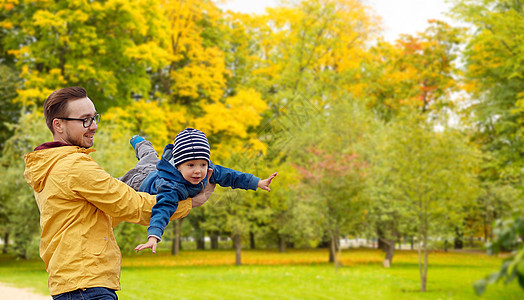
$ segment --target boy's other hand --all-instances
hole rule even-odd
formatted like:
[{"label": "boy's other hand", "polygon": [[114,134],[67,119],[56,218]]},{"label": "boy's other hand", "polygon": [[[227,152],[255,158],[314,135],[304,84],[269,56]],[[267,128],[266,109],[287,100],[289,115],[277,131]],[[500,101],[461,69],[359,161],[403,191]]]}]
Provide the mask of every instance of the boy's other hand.
[{"label": "boy's other hand", "polygon": [[148,242],[145,244],[141,244],[136,247],[135,250],[138,254],[139,251],[144,249],[151,248],[153,253],[156,253],[156,246],[157,248],[158,239],[152,236],[148,238]]},{"label": "boy's other hand", "polygon": [[271,190],[269,187],[270,184],[274,177],[276,177],[277,173],[278,172],[275,172],[266,179],[262,180],[259,180],[257,187],[267,191],[270,192]]},{"label": "boy's other hand", "polygon": [[207,183],[205,188],[198,194],[194,197],[192,199],[192,207],[199,207],[203,205],[209,198],[214,191],[216,184],[213,184],[209,182],[209,180],[213,172],[214,171],[210,168],[208,169],[207,178]]}]

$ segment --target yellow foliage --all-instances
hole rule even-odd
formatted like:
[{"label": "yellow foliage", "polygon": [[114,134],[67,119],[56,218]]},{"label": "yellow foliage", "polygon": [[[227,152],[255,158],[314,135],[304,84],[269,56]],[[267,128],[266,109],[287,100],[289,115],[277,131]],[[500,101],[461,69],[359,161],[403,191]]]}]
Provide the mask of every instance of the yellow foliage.
[{"label": "yellow foliage", "polygon": [[181,96],[197,99],[204,96],[212,101],[217,101],[222,97],[226,82],[225,77],[226,72],[224,55],[217,47],[200,49],[201,52],[191,52],[191,62],[185,66],[174,70],[170,73],[173,80],[173,90]]},{"label": "yellow foliage", "polygon": [[20,103],[25,106],[37,105],[43,103],[49,94],[55,90],[49,89],[48,86],[63,86],[66,82],[59,69],[52,69],[46,73],[42,73],[35,70],[31,70],[27,65],[23,65],[21,72],[21,76],[26,79],[26,85],[31,87],[16,91],[18,95],[14,100],[14,102]]},{"label": "yellow foliage", "polygon": [[0,27],[5,29],[9,30],[13,28],[13,24],[8,20],[3,20],[5,21],[0,22]]},{"label": "yellow foliage", "polygon": [[249,148],[252,149],[253,152],[257,153],[261,153],[264,155],[266,154],[267,150],[267,144],[264,143],[257,138],[250,138],[248,142],[250,146]]},{"label": "yellow foliage", "polygon": [[50,11],[44,10],[40,10],[36,12],[35,13],[33,17],[33,23],[35,26],[46,27],[52,27],[56,28],[59,32],[59,33],[63,34],[66,32],[67,26],[67,22],[64,21],[59,15],[51,13]]},{"label": "yellow foliage", "polygon": [[[515,104],[515,108],[511,110],[512,115],[513,114],[520,115],[524,112],[524,92],[521,92],[517,94],[517,96],[518,98]],[[524,123],[524,119],[521,117],[519,117],[519,121],[520,123]]]},{"label": "yellow foliage", "polygon": [[203,116],[195,119],[194,123],[197,128],[202,128],[202,130],[211,134],[215,134],[220,132],[224,132],[228,135],[233,136],[237,136],[243,138],[247,137],[248,127],[253,127],[258,125],[262,118],[262,114],[267,108],[267,104],[261,99],[261,95],[253,89],[241,90],[234,96],[227,98],[224,103],[220,102],[202,105],[204,112]]},{"label": "yellow foliage", "polygon": [[213,101],[217,101],[221,98],[226,87],[226,77],[225,54],[215,46],[206,46],[202,32],[203,28],[199,23],[204,22],[209,23],[209,27],[219,27],[221,13],[212,1],[186,0],[177,1],[163,0],[162,5],[167,13],[171,28],[170,46],[171,64],[172,89],[177,96],[191,98],[199,101],[204,98]]},{"label": "yellow foliage", "polygon": [[167,143],[172,143],[175,136],[182,128],[187,121],[186,117],[187,113],[185,109],[170,106],[156,102],[148,102],[144,100],[139,100],[124,108],[120,107],[112,108],[104,114],[104,120],[110,120],[117,128],[116,132],[127,132],[131,135],[138,134],[143,136],[152,142],[152,143],[159,154]]},{"label": "yellow foliage", "polygon": [[168,52],[164,49],[160,47],[156,42],[150,42],[127,48],[124,54],[135,60],[144,62],[148,66],[149,66],[155,71],[162,67],[167,63],[169,56]]},{"label": "yellow foliage", "polygon": [[43,101],[42,99],[46,99],[48,95],[52,92],[52,90],[44,88],[32,88],[30,89],[18,90],[18,95],[14,102],[22,103],[22,105],[26,106],[30,106],[35,105]]}]

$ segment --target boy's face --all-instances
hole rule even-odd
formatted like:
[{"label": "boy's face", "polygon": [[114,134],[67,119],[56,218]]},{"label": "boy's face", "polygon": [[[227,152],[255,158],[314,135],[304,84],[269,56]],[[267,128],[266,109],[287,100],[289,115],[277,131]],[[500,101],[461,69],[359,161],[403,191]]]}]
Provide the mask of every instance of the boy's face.
[{"label": "boy's face", "polygon": [[185,179],[192,184],[197,184],[201,182],[205,177],[207,175],[208,165],[207,161],[202,159],[194,160],[187,161],[179,165],[177,168],[181,173],[184,178]]}]

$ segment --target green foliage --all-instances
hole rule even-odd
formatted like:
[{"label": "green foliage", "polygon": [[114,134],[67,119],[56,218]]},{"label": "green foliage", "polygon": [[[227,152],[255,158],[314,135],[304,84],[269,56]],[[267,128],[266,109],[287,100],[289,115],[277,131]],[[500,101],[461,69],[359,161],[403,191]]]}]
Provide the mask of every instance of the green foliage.
[{"label": "green foliage", "polygon": [[524,217],[520,211],[516,211],[513,219],[501,219],[497,220],[493,230],[496,237],[492,242],[487,243],[486,248],[488,254],[493,255],[499,254],[510,249],[514,249],[509,257],[505,258],[500,270],[492,273],[483,279],[476,281],[474,285],[477,295],[483,295],[488,285],[503,281],[506,285],[516,279],[521,288],[524,289],[524,243],[523,239],[524,235]]},{"label": "green foliage", "polygon": [[297,231],[302,232],[298,236],[307,236],[307,234],[316,233],[315,237],[307,241],[318,242],[322,235],[317,233],[320,227],[329,240],[338,241],[339,237],[358,232],[364,215],[365,203],[362,194],[365,187],[365,177],[368,172],[364,144],[366,136],[370,134],[373,124],[371,116],[359,103],[349,97],[340,98],[323,112],[318,112],[297,128],[292,131],[296,137],[285,149],[302,178],[300,184],[296,187],[299,191],[295,210],[307,214],[302,216],[294,214],[303,223]]},{"label": "green foliage", "polygon": [[35,147],[44,142],[41,134],[42,128],[47,129],[42,116],[38,113],[28,111],[21,114],[18,124],[12,125],[13,135],[7,142],[3,150],[1,158],[3,179],[0,183],[0,211],[3,219],[7,221],[5,226],[1,226],[3,230],[9,232],[14,242],[14,250],[19,257],[27,259],[37,254],[38,239],[40,231],[39,224],[39,215],[32,190],[27,184],[23,176],[25,166],[23,157],[25,153],[29,152]]},{"label": "green foliage", "polygon": [[144,226],[123,222],[114,229],[114,234],[122,253],[127,254],[131,254],[135,253],[135,247],[140,244],[144,243],[147,239],[147,226]]},{"label": "green foliage", "polygon": [[395,232],[410,235],[416,232],[421,233],[415,224],[421,225],[419,218],[423,215],[431,221],[424,230],[432,236],[443,234],[461,222],[465,212],[463,208],[472,202],[476,195],[477,185],[475,173],[478,158],[475,149],[465,143],[462,134],[449,128],[441,132],[436,132],[427,124],[413,116],[406,116],[406,118],[399,118],[384,125],[376,134],[370,146],[371,153],[370,158],[371,165],[367,192],[370,198],[372,210],[368,216],[374,222],[396,222]]},{"label": "green foliage", "polygon": [[431,237],[444,237],[461,223],[467,212],[465,208],[470,206],[477,194],[478,184],[475,172],[478,167],[478,158],[475,149],[466,143],[462,133],[447,128],[439,133],[421,115],[411,113],[397,118],[386,124],[377,135],[373,149],[369,179],[367,186],[371,210],[367,218],[387,239],[395,241],[402,236],[416,236],[421,258],[419,265],[423,292],[426,288],[428,254],[433,247]]},{"label": "green foliage", "polygon": [[524,165],[523,154],[523,133],[522,126],[524,118],[523,102],[524,90],[524,65],[521,58],[524,54],[524,12],[521,1],[503,0],[468,0],[466,1],[456,1],[456,5],[453,10],[457,18],[473,26],[474,30],[466,41],[466,47],[463,53],[466,69],[467,88],[473,95],[475,100],[470,107],[470,111],[475,114],[475,122],[476,140],[486,152],[493,154],[494,164],[487,166],[486,175],[490,176],[488,180],[507,180],[520,183],[522,179],[521,169]]},{"label": "green foliage", "polygon": [[[521,58],[524,54],[524,13],[522,1],[500,0],[465,0],[456,2],[453,11],[456,18],[469,24],[473,29],[465,41],[466,46],[463,52],[465,64],[466,88],[475,97],[467,112],[474,116],[471,121],[475,141],[485,154],[481,175],[489,196],[491,191],[518,189],[522,188],[522,170],[524,166],[523,152],[524,138],[523,124],[524,116],[523,102],[524,92],[524,65]],[[497,237],[488,246],[488,251],[495,253],[515,242],[515,236],[522,235],[521,227],[522,211],[514,216],[512,221],[502,221],[510,208],[517,208],[519,204],[514,201],[515,197],[485,197],[480,199],[480,204],[487,208],[487,213],[499,218],[492,233]],[[517,267],[522,261],[522,254],[514,253],[502,266],[499,271],[476,283],[475,287],[478,294],[482,294],[487,284],[503,280],[510,281],[517,277],[523,286],[522,267]],[[522,249],[520,244],[517,249]]]},{"label": "green foliage", "polygon": [[3,64],[0,64],[0,111],[2,112],[0,115],[0,152],[3,149],[5,142],[14,132],[9,128],[7,124],[13,124],[17,122],[20,115],[19,111],[21,107],[13,101],[16,97],[16,91],[20,84],[20,80],[18,76],[17,71],[13,68]]}]

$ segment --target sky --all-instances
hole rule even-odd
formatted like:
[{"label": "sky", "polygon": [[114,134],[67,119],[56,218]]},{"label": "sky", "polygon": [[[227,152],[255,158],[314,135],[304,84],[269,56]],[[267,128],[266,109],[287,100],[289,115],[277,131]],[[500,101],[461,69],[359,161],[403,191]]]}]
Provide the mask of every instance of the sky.
[{"label": "sky", "polygon": [[[364,4],[372,7],[382,18],[384,29],[384,35],[385,39],[391,42],[398,38],[400,34],[413,34],[424,31],[428,24],[427,19],[436,19],[450,21],[444,15],[445,12],[449,11],[450,5],[446,3],[446,0],[361,0]],[[264,13],[266,7],[276,6],[279,0],[227,0],[225,5],[218,5],[220,7],[234,11],[246,13],[254,13],[259,14]]]}]

